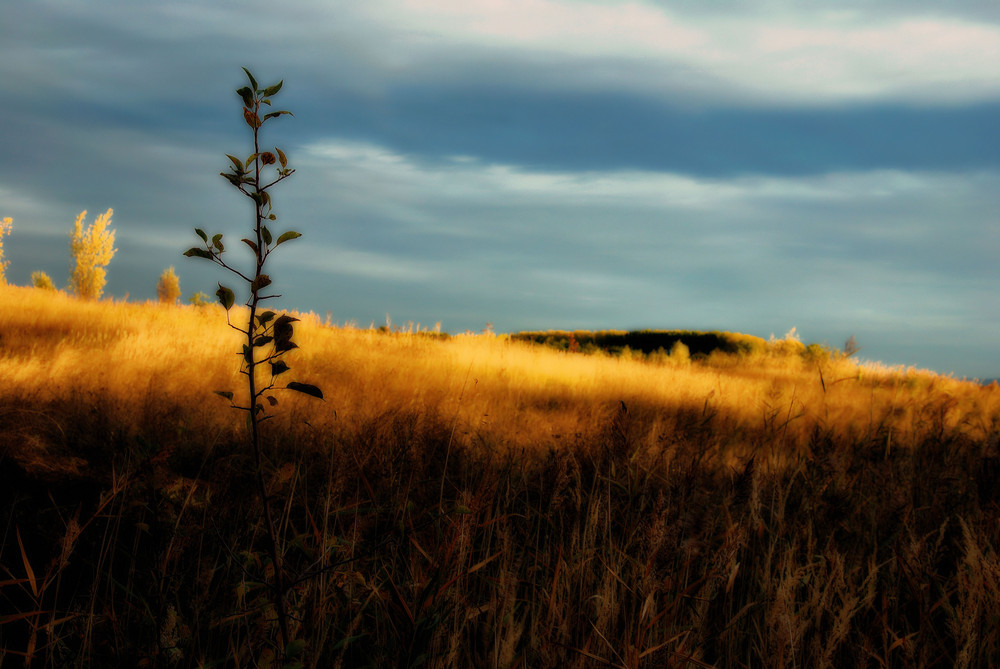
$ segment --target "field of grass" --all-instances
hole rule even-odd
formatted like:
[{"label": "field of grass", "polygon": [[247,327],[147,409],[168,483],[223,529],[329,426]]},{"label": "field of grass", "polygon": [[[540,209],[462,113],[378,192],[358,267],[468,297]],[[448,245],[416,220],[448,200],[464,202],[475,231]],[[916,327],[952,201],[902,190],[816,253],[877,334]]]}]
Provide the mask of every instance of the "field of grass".
[{"label": "field of grass", "polygon": [[264,425],[269,485],[291,583],[284,596],[296,640],[278,657],[277,627],[265,584],[273,582],[243,417],[212,391],[240,389],[239,334],[227,327],[222,308],[79,301],[58,293],[5,285],[0,299],[0,666],[295,667],[1000,667],[1000,390],[916,370],[885,368],[786,339],[734,353],[615,356],[564,351],[488,334],[443,337],[332,327],[302,313],[289,363],[297,380],[322,386],[325,401],[285,392]]}]

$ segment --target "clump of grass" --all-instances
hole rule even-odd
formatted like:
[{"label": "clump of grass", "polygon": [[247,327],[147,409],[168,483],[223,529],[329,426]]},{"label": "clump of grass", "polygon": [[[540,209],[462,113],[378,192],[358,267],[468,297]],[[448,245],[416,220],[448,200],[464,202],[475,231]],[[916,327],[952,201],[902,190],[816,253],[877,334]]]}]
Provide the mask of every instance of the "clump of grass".
[{"label": "clump of grass", "polygon": [[485,666],[503,667],[990,666],[1000,663],[1000,560],[997,556],[1000,391],[916,370],[882,368],[839,356],[714,354],[677,366],[535,347],[496,336],[431,337],[326,326],[317,317],[298,313],[301,348],[289,353],[290,363],[329,390],[327,404],[289,400],[262,431],[267,487],[288,573],[297,575],[285,598],[292,642],[281,652],[277,616],[265,585],[271,572],[259,497],[245,495],[257,477],[241,420],[204,406],[202,395],[236,381],[227,357],[239,335],[226,327],[221,309],[75,301],[60,293],[0,288],[0,417],[0,490],[3,528],[0,537],[0,651],[10,663],[40,666],[126,665]]}]

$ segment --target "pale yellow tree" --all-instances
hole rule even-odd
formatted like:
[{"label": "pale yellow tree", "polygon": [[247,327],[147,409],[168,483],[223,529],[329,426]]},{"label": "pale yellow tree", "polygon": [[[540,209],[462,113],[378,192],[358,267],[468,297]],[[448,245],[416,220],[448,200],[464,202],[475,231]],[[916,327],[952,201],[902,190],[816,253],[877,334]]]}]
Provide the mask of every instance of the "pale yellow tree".
[{"label": "pale yellow tree", "polygon": [[106,282],[104,267],[108,265],[117,250],[114,246],[114,231],[108,228],[114,210],[109,208],[104,214],[97,217],[93,224],[84,229],[83,224],[87,211],[83,211],[76,219],[71,244],[71,251],[75,266],[72,267],[70,277],[70,290],[80,298],[99,300]]},{"label": "pale yellow tree", "polygon": [[172,265],[162,273],[157,286],[158,299],[162,303],[175,304],[181,295],[179,279],[175,273],[174,267]]},{"label": "pale yellow tree", "polygon": [[9,262],[3,259],[3,237],[10,232],[13,223],[12,218],[8,217],[0,219],[0,285],[6,285],[5,270]]}]

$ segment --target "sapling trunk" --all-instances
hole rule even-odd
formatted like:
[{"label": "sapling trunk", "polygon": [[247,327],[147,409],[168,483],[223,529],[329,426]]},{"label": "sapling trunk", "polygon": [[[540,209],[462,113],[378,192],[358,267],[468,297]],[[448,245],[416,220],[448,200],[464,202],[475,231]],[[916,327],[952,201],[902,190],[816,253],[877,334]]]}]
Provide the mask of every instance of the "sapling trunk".
[{"label": "sapling trunk", "polygon": [[[275,378],[290,369],[283,359],[284,354],[298,346],[292,341],[294,317],[260,309],[260,302],[281,296],[262,293],[272,282],[264,270],[266,261],[276,247],[302,235],[294,231],[287,231],[274,239],[266,223],[277,219],[272,209],[269,189],[292,174],[283,151],[275,146],[274,152],[260,150],[260,127],[269,120],[291,112],[281,110],[260,115],[262,105],[271,106],[270,98],[282,88],[282,82],[260,89],[251,72],[244,67],[250,86],[236,90],[243,103],[243,117],[253,134],[253,153],[244,161],[233,155],[227,155],[231,163],[230,171],[221,173],[230,183],[254,202],[254,239],[241,239],[254,253],[254,271],[247,274],[227,263],[222,257],[225,250],[222,233],[210,237],[201,229],[194,230],[205,244],[204,248],[192,247],[183,255],[206,259],[216,263],[246,283],[249,293],[246,303],[248,314],[245,326],[232,324],[228,315],[235,300],[234,291],[220,283],[216,295],[227,312],[227,322],[246,337],[242,353],[241,373],[247,375],[247,406],[236,404],[232,391],[215,391],[228,400],[233,408],[247,413],[249,437],[253,453],[258,487],[268,539],[268,546],[274,574],[270,595],[278,619],[281,647],[284,652],[291,640],[285,603],[287,581],[283,561],[283,547],[273,516],[265,478],[261,425],[267,419],[265,401],[271,408],[278,403],[271,391],[282,389],[292,390],[322,399],[322,391],[313,385],[291,381],[280,387],[275,386]],[[262,178],[262,168],[275,164],[276,177],[266,184]],[[266,363],[270,368],[270,379],[265,383],[257,372]],[[258,357],[257,349],[266,354]]]}]

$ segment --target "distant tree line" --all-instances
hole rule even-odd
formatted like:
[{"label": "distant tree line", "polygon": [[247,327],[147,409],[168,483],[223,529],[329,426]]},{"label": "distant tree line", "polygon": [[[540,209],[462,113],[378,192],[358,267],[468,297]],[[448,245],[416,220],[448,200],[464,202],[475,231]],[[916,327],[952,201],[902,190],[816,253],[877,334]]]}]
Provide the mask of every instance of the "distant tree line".
[{"label": "distant tree line", "polygon": [[[69,280],[67,291],[84,300],[97,300],[101,298],[106,282],[106,268],[118,250],[114,246],[115,232],[110,226],[113,210],[109,208],[104,214],[98,216],[92,224],[85,227],[86,210],[78,214],[70,240],[71,259]],[[172,266],[161,274],[157,287],[158,300],[163,303],[176,303],[181,297],[179,280]],[[0,218],[0,285],[6,285],[6,269],[9,263],[4,257],[3,240],[13,229],[13,218]],[[32,286],[39,289],[56,291],[58,287],[45,271],[34,271],[31,275]],[[190,298],[191,303],[200,306],[208,303],[208,297],[202,293],[197,293]]]},{"label": "distant tree line", "polygon": [[573,331],[529,331],[512,334],[511,339],[545,345],[569,351],[593,352],[598,350],[612,354],[619,354],[626,349],[632,352],[640,352],[646,355],[660,351],[671,351],[679,341],[686,347],[691,355],[707,355],[715,351],[730,353],[751,353],[767,346],[766,340],[748,335],[727,332],[675,330],[635,330],[631,331],[611,330],[594,331],[577,330]]}]

